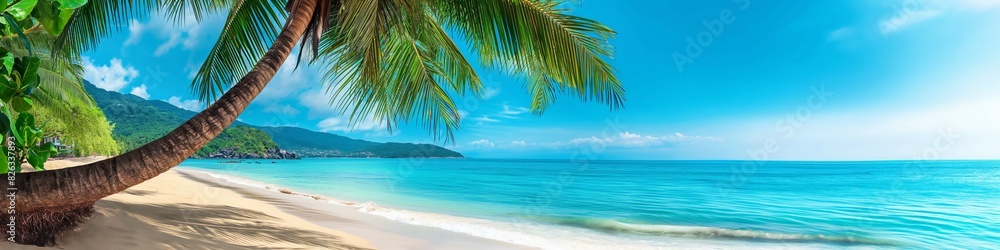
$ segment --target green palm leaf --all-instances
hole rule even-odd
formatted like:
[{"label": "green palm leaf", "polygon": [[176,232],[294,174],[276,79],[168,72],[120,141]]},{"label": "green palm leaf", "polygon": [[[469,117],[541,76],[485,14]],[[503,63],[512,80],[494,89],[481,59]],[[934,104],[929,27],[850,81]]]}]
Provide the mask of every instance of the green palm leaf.
[{"label": "green palm leaf", "polygon": [[534,98],[530,109],[540,115],[554,100],[554,93],[568,91],[584,100],[594,100],[609,104],[613,109],[622,107],[624,103],[624,90],[616,76],[614,68],[606,61],[613,57],[613,49],[608,42],[615,34],[610,28],[596,21],[568,14],[565,1],[494,0],[465,1],[461,0],[435,0],[437,12],[448,26],[455,27],[478,53],[485,64],[523,77]]},{"label": "green palm leaf", "polygon": [[471,66],[425,6],[418,1],[357,1],[345,2],[338,16],[338,23],[323,37],[316,60],[325,63],[324,83],[331,94],[337,98],[330,103],[337,104],[341,112],[350,114],[351,122],[356,123],[371,119],[385,124],[390,132],[397,128],[399,120],[405,123],[417,120],[437,138],[443,137],[447,140],[453,139],[453,131],[459,127],[460,121],[457,108],[450,94],[463,95],[468,91],[479,95],[482,90],[482,84]]},{"label": "green palm leaf", "polygon": [[133,19],[141,19],[146,17],[155,10],[161,10],[166,14],[167,18],[179,23],[183,21],[185,9],[192,9],[196,20],[201,21],[208,15],[227,8],[234,0],[120,0],[116,1],[108,0],[91,0],[85,5],[77,9],[73,16],[67,24],[64,30],[55,41],[55,48],[62,52],[65,48],[78,54],[96,48],[102,40],[127,28]]},{"label": "green palm leaf", "polygon": [[562,1],[490,0],[477,1],[443,0],[410,1],[398,0],[361,0],[345,2],[337,15],[337,21],[323,39],[316,59],[324,62],[324,80],[328,92],[338,99],[329,101],[343,112],[351,114],[351,121],[356,123],[367,118],[382,121],[392,132],[397,121],[408,122],[416,119],[437,138],[442,134],[449,141],[460,123],[455,104],[450,94],[462,95],[468,91],[478,95],[482,90],[482,85],[475,72],[445,30],[451,28],[464,37],[486,65],[524,78],[526,88],[533,98],[531,109],[539,115],[562,93],[572,94],[584,100],[595,100],[619,109],[624,103],[624,91],[609,62],[614,51],[607,41],[615,35],[611,29],[595,21],[571,15],[561,8]]},{"label": "green palm leaf", "polygon": [[[34,45],[32,48],[35,56],[40,57],[40,65],[38,72],[41,90],[36,95],[42,103],[65,102],[71,99],[80,100],[89,105],[93,105],[93,100],[84,89],[82,76],[84,72],[83,66],[79,64],[80,60],[79,55],[68,50],[58,56],[51,55],[54,37],[43,30],[39,30],[25,33],[25,37]],[[29,56],[28,48],[23,44],[21,38],[10,38],[0,39],[0,43],[16,56]]]},{"label": "green palm leaf", "polygon": [[279,0],[241,0],[233,3],[225,24],[219,39],[210,51],[207,58],[200,68],[192,83],[192,90],[202,101],[210,102],[249,72],[258,59],[262,57],[278,34],[287,15],[281,8],[285,4]]}]

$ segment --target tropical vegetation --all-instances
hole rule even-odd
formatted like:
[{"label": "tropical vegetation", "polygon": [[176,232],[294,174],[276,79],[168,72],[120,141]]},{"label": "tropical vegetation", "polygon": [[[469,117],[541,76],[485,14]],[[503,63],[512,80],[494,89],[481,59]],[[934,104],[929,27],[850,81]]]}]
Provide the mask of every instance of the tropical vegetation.
[{"label": "tropical vegetation", "polygon": [[4,145],[0,151],[4,156],[0,162],[0,173],[20,172],[24,162],[28,163],[37,171],[44,170],[44,164],[50,156],[59,153],[52,141],[44,141],[45,135],[42,129],[47,123],[36,123],[36,118],[30,111],[41,104],[49,104],[47,111],[65,111],[58,105],[51,105],[56,101],[70,101],[73,94],[78,98],[85,95],[75,90],[81,89],[79,83],[65,80],[67,74],[74,74],[73,65],[67,63],[63,60],[51,60],[50,54],[56,52],[48,46],[32,46],[38,40],[44,40],[60,33],[76,9],[82,6],[86,1],[67,0],[44,0],[16,1],[10,2],[3,0],[0,3],[2,10],[0,21],[0,36],[4,46],[0,50],[0,129],[4,134]]},{"label": "tropical vegetation", "polygon": [[492,69],[520,77],[532,99],[531,110],[539,115],[562,94],[602,102],[619,109],[624,103],[624,91],[609,62],[613,52],[608,42],[615,32],[596,21],[572,15],[567,2],[546,0],[255,0],[236,1],[214,0],[139,0],[135,1],[94,1],[79,8],[66,24],[45,30],[66,30],[57,37],[54,51],[82,51],[93,48],[104,38],[128,25],[131,19],[158,10],[176,19],[189,8],[199,20],[213,13],[224,11],[229,12],[221,35],[192,83],[192,90],[211,105],[163,137],[112,158],[73,168],[20,174],[12,183],[3,182],[0,188],[20,187],[18,213],[22,217],[22,229],[29,232],[17,235],[18,243],[43,245],[53,244],[56,236],[80,222],[92,213],[94,202],[140,183],[168,170],[196,152],[229,126],[264,88],[300,42],[299,62],[317,65],[325,71],[324,83],[353,122],[372,120],[384,122],[391,132],[402,123],[414,122],[423,125],[434,138],[449,142],[460,125],[460,117],[453,96],[482,95],[482,82],[451,36],[461,37],[482,63]]},{"label": "tropical vegetation", "polygon": [[[283,149],[293,152],[299,157],[376,157],[380,158],[451,157],[464,157],[459,153],[435,145],[425,144],[393,143],[388,144],[349,138],[344,136],[329,133],[312,131],[302,128],[285,126],[279,127],[255,126],[237,121],[196,153],[193,157],[208,157],[214,155],[226,155],[223,150],[232,155],[280,156],[272,153]],[[114,124],[113,136],[115,141],[121,144],[124,150],[129,151],[162,136],[197,114],[158,100],[146,100],[133,95],[104,90],[85,82],[85,88],[99,108],[107,115],[108,121]]]},{"label": "tropical vegetation", "polygon": [[[29,139],[59,138],[63,144],[70,146],[68,154],[87,155],[93,154],[108,155],[118,154],[119,148],[111,137],[111,127],[100,110],[95,107],[81,84],[83,71],[78,54],[57,52],[52,49],[53,42],[76,8],[83,5],[86,1],[44,1],[0,1],[0,7],[4,7],[4,17],[0,19],[0,25],[3,29],[0,44],[9,54],[8,59],[38,58],[38,66],[33,70],[38,77],[29,79],[22,72],[12,73],[22,80],[19,84],[5,70],[6,80],[4,86],[4,104],[14,104],[13,100],[23,104],[30,102],[30,111],[25,113],[26,121],[28,115],[45,128],[37,128],[42,134]],[[15,118],[19,115],[16,109],[10,109],[4,115]],[[18,90],[27,90],[20,101],[15,96]],[[7,168],[19,170],[21,164],[14,164]],[[34,162],[44,164],[39,154]],[[44,166],[35,166],[38,171]],[[14,150],[23,154],[31,153]],[[20,134],[15,132],[13,138]]]},{"label": "tropical vegetation", "polygon": [[101,155],[117,155],[122,149],[118,142],[111,136],[114,128],[107,118],[102,110],[92,104],[76,98],[71,98],[62,102],[44,103],[35,107],[32,111],[37,120],[46,123],[43,136],[49,138],[57,138],[68,147],[66,154],[78,156]]}]

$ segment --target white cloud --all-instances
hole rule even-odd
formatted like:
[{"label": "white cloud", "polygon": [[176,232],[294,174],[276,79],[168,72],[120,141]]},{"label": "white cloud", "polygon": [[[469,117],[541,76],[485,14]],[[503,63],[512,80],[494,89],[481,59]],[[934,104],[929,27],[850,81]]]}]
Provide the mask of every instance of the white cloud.
[{"label": "white cloud", "polygon": [[848,27],[842,27],[830,33],[829,37],[828,35],[828,40],[831,41],[840,40],[845,38],[851,35],[853,35],[854,31],[852,28]]},{"label": "white cloud", "polygon": [[169,40],[159,47],[158,47],[154,55],[158,56],[165,53],[176,45],[167,45],[171,43],[179,43],[186,49],[192,49],[196,47],[200,38],[203,29],[203,25],[195,19],[193,12],[189,11],[185,15],[182,27],[175,27],[166,32],[160,32],[163,33],[168,33]]},{"label": "white cloud", "polygon": [[153,51],[153,56],[160,56],[167,53],[175,47],[180,46],[186,49],[192,49],[196,47],[203,34],[205,24],[214,23],[214,16],[211,21],[207,20],[203,20],[200,22],[196,19],[193,11],[189,9],[185,11],[180,23],[172,19],[166,17],[166,13],[162,12],[155,12],[145,24],[134,19],[129,27],[130,34],[122,46],[137,44],[145,34],[150,34],[161,40],[165,40]]},{"label": "white cloud", "polygon": [[627,149],[650,148],[667,148],[684,145],[695,144],[705,142],[718,142],[725,141],[721,138],[712,136],[690,136],[679,133],[675,133],[671,135],[659,136],[655,136],[641,135],[629,132],[624,132],[616,135],[605,137],[600,137],[594,136],[577,138],[565,141],[545,142],[528,142],[524,140],[502,141],[492,141],[484,139],[469,142],[456,148],[468,147],[471,148],[493,148],[514,150],[553,149],[572,149],[584,147],[617,148]]},{"label": "white cloud", "polygon": [[384,123],[368,120],[358,122],[353,124],[346,118],[334,117],[336,118],[328,118],[321,121],[316,126],[323,132],[327,132],[340,131],[344,132],[361,131],[370,131],[383,129],[386,127]]},{"label": "white cloud", "polygon": [[84,78],[85,79],[98,87],[110,91],[118,91],[127,86],[130,82],[139,76],[139,72],[130,65],[124,66],[119,58],[112,58],[109,65],[95,65],[93,61],[87,56],[82,56],[85,71]]},{"label": "white cloud", "polygon": [[184,109],[192,111],[199,111],[203,109],[204,105],[200,101],[196,100],[183,100],[178,96],[173,96],[168,99],[168,103],[178,107]]},{"label": "white cloud", "polygon": [[905,1],[899,4],[895,5],[892,14],[887,18],[883,19],[878,22],[878,27],[883,35],[887,35],[918,23],[933,19],[940,16],[946,12],[961,11],[981,11],[993,9],[1000,7],[1000,0],[954,0],[944,1],[925,0],[921,1]]},{"label": "white cloud", "polygon": [[484,94],[483,98],[484,100],[488,100],[496,96],[500,93],[500,88],[496,87],[488,87],[484,89]]},{"label": "white cloud", "polygon": [[484,115],[480,117],[472,118],[472,119],[479,122],[479,123],[494,122],[499,122],[499,120],[488,117],[490,116]]},{"label": "white cloud", "polygon": [[[370,115],[364,118],[360,118],[356,124],[351,124],[350,119],[350,110],[346,113],[341,113],[339,109],[340,105],[339,101],[344,100],[344,98],[337,98],[331,93],[327,93],[323,86],[317,86],[303,91],[297,95],[299,104],[308,110],[307,115],[307,119],[323,118],[317,125],[321,131],[325,132],[340,131],[345,132],[368,131],[372,132],[364,135],[369,137],[376,136],[382,137],[396,135],[387,133],[385,129],[388,125],[384,122],[376,119]],[[307,70],[308,68],[304,66],[299,68],[299,71]],[[287,65],[283,67],[293,68],[295,65]],[[298,74],[287,71],[292,76]],[[300,81],[308,84],[308,81]]]},{"label": "white cloud", "polygon": [[320,117],[339,116],[339,112],[335,104],[331,105],[330,100],[341,100],[339,99],[333,99],[332,94],[327,93],[321,88],[313,88],[298,95],[299,104],[300,104],[308,109],[308,114],[310,118]]},{"label": "white cloud", "polygon": [[[290,57],[284,61],[278,72],[261,93],[257,99],[266,100],[277,100],[285,98],[293,98],[316,82],[312,80],[311,68],[304,64],[296,69],[296,57]],[[314,88],[319,92],[323,88]],[[328,98],[321,101],[328,102]],[[292,55],[296,54],[295,50]]]},{"label": "white cloud", "polygon": [[202,65],[202,62],[194,62],[190,59],[185,66],[184,69],[188,74],[187,75],[188,79],[194,79],[197,75]]},{"label": "white cloud", "polygon": [[529,111],[529,109],[528,108],[520,107],[512,107],[506,104],[503,104],[503,111],[502,111],[497,115],[499,116],[507,118],[512,118],[515,116]]},{"label": "white cloud", "polygon": [[[607,146],[633,148],[655,147],[666,146],[682,143],[687,143],[709,141],[722,141],[721,138],[710,136],[687,136],[681,133],[676,133],[672,135],[664,136],[644,136],[626,131],[615,136],[600,138],[592,136],[593,137],[578,138],[570,140],[567,144],[573,146],[589,145],[596,146]],[[555,145],[563,145],[559,143]]]},{"label": "white cloud", "polygon": [[145,25],[138,21],[133,18],[129,27],[129,32],[130,32],[129,36],[124,43],[122,47],[136,44],[140,41],[145,27]]},{"label": "white cloud", "polygon": [[495,146],[495,143],[491,142],[490,141],[485,139],[480,139],[482,140],[478,140],[467,143],[470,147],[479,148],[490,148]]},{"label": "white cloud", "polygon": [[[891,13],[885,18],[878,22],[878,27],[883,35],[887,35],[918,23],[933,19],[947,13],[970,11],[977,11],[996,10],[1000,5],[1000,0],[906,0],[892,5]],[[883,1],[874,1],[881,4]]]},{"label": "white cloud", "polygon": [[147,86],[144,84],[141,85],[133,88],[130,92],[130,94],[135,95],[144,99],[149,99],[150,96],[147,91]]}]

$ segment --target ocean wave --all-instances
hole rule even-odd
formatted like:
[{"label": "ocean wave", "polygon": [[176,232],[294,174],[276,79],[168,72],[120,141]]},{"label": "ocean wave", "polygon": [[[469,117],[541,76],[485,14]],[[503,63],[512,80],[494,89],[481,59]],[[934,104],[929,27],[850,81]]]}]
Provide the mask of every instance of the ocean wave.
[{"label": "ocean wave", "polygon": [[[375,215],[391,220],[414,225],[432,227],[459,233],[542,249],[671,249],[676,248],[721,249],[745,246],[748,241],[725,240],[703,240],[714,238],[724,238],[755,241],[772,241],[779,244],[769,245],[765,242],[754,246],[768,248],[789,248],[785,243],[825,243],[880,245],[887,246],[896,244],[882,240],[855,237],[796,234],[780,234],[754,231],[692,226],[631,224],[607,219],[582,218],[547,216],[513,216],[513,221],[500,221],[382,207],[371,201],[363,202],[344,201],[325,197],[317,200],[334,205],[354,207],[360,212]],[[315,198],[319,196],[295,191],[274,185],[209,171],[183,170],[202,174],[231,183],[270,190],[276,192],[288,192],[292,195]],[[824,248],[828,247],[812,245],[794,245],[796,249]],[[647,237],[623,237],[615,234],[623,234]],[[669,237],[649,237],[651,236],[671,236]]]},{"label": "ocean wave", "polygon": [[722,238],[753,241],[793,242],[810,243],[826,243],[835,244],[858,245],[896,246],[900,243],[888,240],[867,237],[853,236],[813,234],[778,233],[752,230],[745,230],[709,227],[655,224],[639,224],[627,223],[609,219],[549,216],[531,216],[526,218],[536,221],[583,228],[609,233],[661,236],[667,236],[701,238]]},{"label": "ocean wave", "polygon": [[[527,221],[507,222],[414,211],[383,207],[372,201],[362,202],[343,201],[332,199],[323,199],[319,201],[335,205],[353,207],[360,212],[374,215],[398,222],[421,226],[427,226],[454,232],[516,244],[544,249],[639,249],[662,248],[667,247],[661,242],[654,242],[625,240],[611,236],[597,234],[585,235],[569,230],[565,230],[544,225],[530,225]],[[310,197],[312,195],[291,190],[274,185],[218,173],[213,171],[191,170],[185,169],[184,171],[206,175],[230,183],[270,190],[276,192],[287,190],[293,195]],[[544,235],[538,234],[545,231]]]}]

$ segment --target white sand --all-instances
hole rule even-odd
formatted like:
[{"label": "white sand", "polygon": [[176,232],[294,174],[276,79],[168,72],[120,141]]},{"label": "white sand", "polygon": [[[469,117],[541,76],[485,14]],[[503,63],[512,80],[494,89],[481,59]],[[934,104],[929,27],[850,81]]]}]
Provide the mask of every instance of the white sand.
[{"label": "white sand", "polygon": [[[95,204],[95,214],[78,229],[58,239],[56,248],[71,249],[255,249],[263,248],[280,249],[360,249],[367,248],[390,249],[518,249],[526,247],[434,228],[411,225],[360,212],[354,208],[326,203],[297,195],[283,194],[275,191],[229,183],[199,172],[174,169],[118,194],[107,197]],[[49,161],[46,165],[47,169],[69,167],[102,159],[93,157]],[[18,245],[2,242],[0,249],[45,249],[37,247]]]}]

